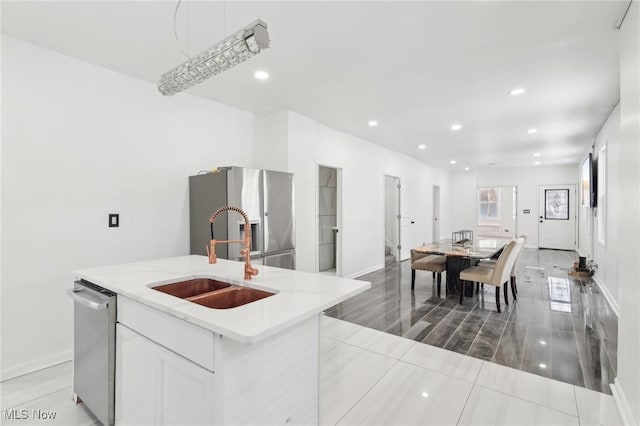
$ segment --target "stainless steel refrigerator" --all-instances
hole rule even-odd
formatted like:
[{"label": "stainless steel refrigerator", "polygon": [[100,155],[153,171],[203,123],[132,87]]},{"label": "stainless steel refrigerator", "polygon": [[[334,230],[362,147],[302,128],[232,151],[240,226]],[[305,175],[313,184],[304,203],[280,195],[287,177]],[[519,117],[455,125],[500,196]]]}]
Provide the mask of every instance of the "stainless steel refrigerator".
[{"label": "stainless steel refrigerator", "polygon": [[[214,211],[221,207],[228,205],[239,207],[247,213],[250,222],[252,239],[251,254],[252,263],[291,269],[295,269],[295,244],[294,183],[293,174],[266,170],[235,167],[223,167],[214,172],[189,177],[190,191],[190,240],[191,254],[206,255],[206,248],[211,238],[210,217]],[[244,219],[234,211],[219,216],[214,223],[213,232],[216,240],[237,240],[244,239]],[[240,244],[218,244],[216,252],[219,258],[234,260],[244,260],[240,254]]]}]

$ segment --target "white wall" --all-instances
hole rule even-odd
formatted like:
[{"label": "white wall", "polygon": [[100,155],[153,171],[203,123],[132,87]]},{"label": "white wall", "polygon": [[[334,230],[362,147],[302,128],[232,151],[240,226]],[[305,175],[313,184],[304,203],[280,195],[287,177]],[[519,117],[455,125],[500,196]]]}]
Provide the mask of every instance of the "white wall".
[{"label": "white wall", "polygon": [[[6,377],[70,358],[72,335],[72,303],[64,291],[72,285],[72,270],[93,266],[188,254],[188,175],[222,164],[250,165],[254,115],[184,94],[168,98],[161,96],[153,85],[4,36],[2,42],[2,296],[2,376]],[[107,213],[120,213],[121,228],[107,228]]]},{"label": "white wall", "polygon": [[265,115],[255,115],[252,158],[254,159],[254,167],[278,171],[288,171],[288,111],[280,111]]},{"label": "white wall", "polygon": [[[602,147],[606,145],[607,157],[605,188],[606,200],[605,205],[598,205],[597,208],[582,207],[581,192],[579,190],[579,227],[580,255],[593,258],[598,267],[595,272],[596,277],[604,287],[617,312],[619,305],[619,281],[618,270],[620,229],[619,228],[621,214],[623,210],[623,204],[620,197],[620,163],[623,155],[620,137],[620,106],[617,106],[611,114],[597,136],[594,145],[593,153],[595,159],[599,162],[598,156]],[[606,223],[605,244],[600,243],[597,223],[598,215],[604,215]],[[581,164],[576,171],[577,175],[581,177]],[[601,192],[602,188],[598,186],[597,191]]]},{"label": "white wall", "polygon": [[449,190],[448,173],[428,166],[413,159],[328,127],[296,113],[290,112],[288,121],[289,127],[289,171],[295,173],[296,185],[296,213],[297,217],[296,244],[298,270],[316,271],[316,236],[317,225],[314,221],[317,204],[317,192],[308,189],[317,187],[317,168],[318,164],[342,169],[342,225],[340,231],[342,235],[342,276],[355,276],[382,267],[384,263],[384,174],[401,178],[401,214],[405,225],[401,237],[404,258],[408,257],[408,249],[432,238],[432,219],[433,185],[440,185],[442,192],[441,226],[443,235],[449,232],[448,216]]},{"label": "white wall", "polygon": [[[413,159],[327,127],[298,114],[285,111],[257,117],[252,114],[184,94],[166,98],[159,95],[155,86],[6,36],[2,38],[2,200],[2,355],[1,374],[3,379],[72,358],[72,303],[64,291],[71,286],[74,269],[161,257],[188,254],[188,175],[220,165],[236,165],[292,171],[296,176],[297,244],[298,270],[316,270],[317,230],[317,164],[342,168],[343,202],[342,241],[343,275],[356,276],[384,265],[384,174],[400,177],[402,182],[403,255],[406,259],[410,248],[432,239],[432,185],[441,186],[441,233],[448,234],[448,173],[428,166]],[[107,228],[107,214],[120,213],[121,228]]]},{"label": "white wall", "polygon": [[[477,230],[477,188],[491,186],[517,186],[517,226],[516,235],[528,234],[527,247],[538,247],[538,185],[565,184],[577,184],[576,165],[567,165],[565,166],[552,166],[542,167],[491,169],[476,171],[455,172],[451,174],[451,229],[472,229]],[[529,209],[531,214],[523,214],[523,209]]]},{"label": "white wall", "polygon": [[640,244],[640,80],[640,4],[635,0],[631,5],[620,31],[621,48],[620,125],[620,154],[618,163],[611,166],[619,169],[619,200],[622,205],[618,221],[619,239],[616,243],[620,248],[619,255],[619,281],[618,368],[616,382],[616,388],[626,401],[624,413],[628,416],[628,424],[640,424],[640,265],[639,258]]}]

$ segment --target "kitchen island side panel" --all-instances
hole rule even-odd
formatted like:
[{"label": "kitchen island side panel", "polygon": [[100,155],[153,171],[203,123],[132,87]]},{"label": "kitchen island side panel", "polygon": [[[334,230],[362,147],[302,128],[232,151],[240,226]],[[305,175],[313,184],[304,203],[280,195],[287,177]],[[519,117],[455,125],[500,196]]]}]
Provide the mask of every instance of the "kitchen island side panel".
[{"label": "kitchen island side panel", "polygon": [[221,406],[222,424],[255,425],[319,424],[319,314],[314,316],[265,340],[249,345],[232,340],[223,338],[222,351],[216,364],[220,367],[217,371],[216,393],[222,402]]}]

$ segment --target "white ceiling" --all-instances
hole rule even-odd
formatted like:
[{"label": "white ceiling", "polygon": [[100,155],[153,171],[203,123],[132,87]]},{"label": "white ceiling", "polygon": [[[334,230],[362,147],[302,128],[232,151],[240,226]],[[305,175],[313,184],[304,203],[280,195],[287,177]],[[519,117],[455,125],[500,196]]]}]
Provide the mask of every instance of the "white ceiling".
[{"label": "white ceiling", "polygon": [[[261,114],[288,108],[332,127],[445,169],[483,168],[494,162],[496,167],[531,166],[538,159],[543,165],[577,163],[587,150],[594,133],[619,96],[618,30],[613,27],[624,5],[617,1],[463,2],[302,2],[207,2],[183,0],[177,20],[181,45],[194,55],[259,17],[268,24],[272,48],[244,63],[188,90],[191,94]],[[185,60],[174,39],[173,16],[176,2],[2,2],[2,33],[154,83],[161,74]],[[264,83],[253,78],[254,70],[266,69],[272,77]],[[525,86],[526,94],[510,97],[510,89]],[[456,133],[448,128],[455,122],[464,126]],[[380,126],[371,129],[366,123],[373,118]],[[418,144],[427,144],[427,150],[417,150]],[[537,128],[537,134],[528,135],[529,128]],[[532,158],[535,151],[542,154],[539,159]]]}]

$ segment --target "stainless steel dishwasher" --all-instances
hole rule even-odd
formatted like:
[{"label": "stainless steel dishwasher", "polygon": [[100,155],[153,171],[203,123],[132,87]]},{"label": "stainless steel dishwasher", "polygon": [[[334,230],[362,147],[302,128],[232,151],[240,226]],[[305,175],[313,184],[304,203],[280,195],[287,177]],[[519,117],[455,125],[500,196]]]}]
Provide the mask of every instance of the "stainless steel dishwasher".
[{"label": "stainless steel dishwasher", "polygon": [[116,294],[110,291],[85,281],[75,281],[74,288],[66,291],[74,301],[74,351],[73,384],[74,399],[78,402],[82,401],[89,410],[105,425],[113,425],[115,413],[115,334],[116,312]]}]

